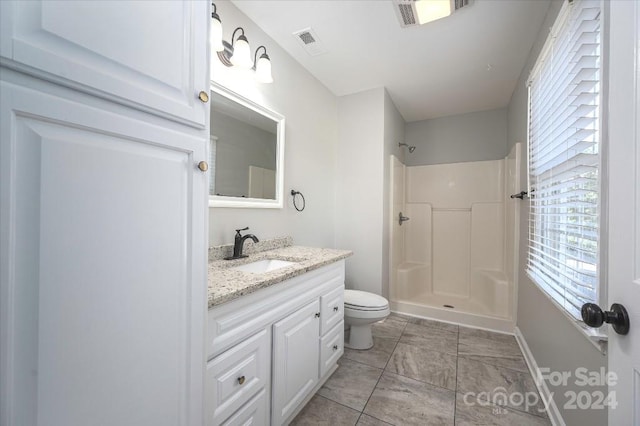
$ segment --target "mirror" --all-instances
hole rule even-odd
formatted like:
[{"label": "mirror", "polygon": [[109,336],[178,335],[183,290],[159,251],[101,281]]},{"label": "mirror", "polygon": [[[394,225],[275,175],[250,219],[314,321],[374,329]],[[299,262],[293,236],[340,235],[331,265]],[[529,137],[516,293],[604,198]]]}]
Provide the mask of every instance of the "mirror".
[{"label": "mirror", "polygon": [[211,81],[210,167],[209,206],[217,207],[282,208],[283,204],[284,120],[283,116],[239,95],[216,83]]}]

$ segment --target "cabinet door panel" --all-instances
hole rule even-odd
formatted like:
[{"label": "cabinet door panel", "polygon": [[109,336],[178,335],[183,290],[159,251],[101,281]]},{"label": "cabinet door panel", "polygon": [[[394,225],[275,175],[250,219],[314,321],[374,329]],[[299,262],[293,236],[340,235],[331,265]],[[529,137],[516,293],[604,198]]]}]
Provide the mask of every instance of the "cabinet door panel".
[{"label": "cabinet door panel", "polygon": [[290,416],[300,403],[314,387],[318,380],[318,373],[319,353],[318,349],[319,325],[319,301],[315,300],[273,325],[273,332],[274,363],[272,400],[273,404],[272,416],[272,424],[282,424]]},{"label": "cabinet door panel", "polygon": [[206,108],[196,97],[201,89],[208,93],[207,58],[208,1],[168,1],[162,2],[132,1],[124,3],[117,1],[34,1],[1,2],[3,21],[1,54],[17,62],[44,72],[43,78],[56,78],[63,83],[73,84],[75,88],[108,98],[204,128]]},{"label": "cabinet door panel", "polygon": [[204,322],[206,313],[205,226],[206,175],[195,171],[195,162],[206,157],[204,143],[195,138],[111,113],[1,82],[2,97],[0,101],[1,138],[0,147],[0,255],[1,366],[3,423],[9,426],[56,425],[201,425],[203,420]]}]

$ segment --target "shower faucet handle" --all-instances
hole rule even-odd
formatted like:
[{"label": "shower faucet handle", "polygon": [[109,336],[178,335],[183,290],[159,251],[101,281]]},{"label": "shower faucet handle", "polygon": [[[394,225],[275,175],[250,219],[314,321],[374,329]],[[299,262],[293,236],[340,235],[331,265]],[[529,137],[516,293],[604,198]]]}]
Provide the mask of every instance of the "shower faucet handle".
[{"label": "shower faucet handle", "polygon": [[404,217],[401,211],[398,218],[399,224],[401,226],[403,222],[410,220],[410,218],[405,216]]},{"label": "shower faucet handle", "polygon": [[526,191],[521,191],[520,193],[516,194],[509,195],[511,196],[509,197],[513,199],[517,198],[523,200],[526,195],[527,197],[528,192]]}]

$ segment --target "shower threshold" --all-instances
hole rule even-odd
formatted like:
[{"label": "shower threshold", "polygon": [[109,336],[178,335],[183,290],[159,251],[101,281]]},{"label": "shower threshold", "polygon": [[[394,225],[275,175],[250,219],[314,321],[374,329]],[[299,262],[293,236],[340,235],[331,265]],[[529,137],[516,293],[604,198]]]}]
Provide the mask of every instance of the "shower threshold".
[{"label": "shower threshold", "polygon": [[457,297],[449,295],[443,295],[428,293],[414,296],[411,300],[395,299],[390,300],[390,304],[392,311],[413,316],[432,319],[464,325],[473,327],[477,327],[512,333],[514,330],[514,322],[509,318],[500,317],[495,315],[486,307],[477,301],[466,298]]}]

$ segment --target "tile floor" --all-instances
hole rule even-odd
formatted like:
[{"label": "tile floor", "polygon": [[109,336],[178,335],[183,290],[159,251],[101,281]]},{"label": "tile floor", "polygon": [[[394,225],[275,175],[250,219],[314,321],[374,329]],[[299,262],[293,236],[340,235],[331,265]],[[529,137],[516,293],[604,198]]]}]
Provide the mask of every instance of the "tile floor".
[{"label": "tile floor", "polygon": [[338,369],[294,420],[291,425],[474,425],[550,425],[544,409],[515,337],[428,320],[413,318],[393,314],[385,320],[373,325],[374,347],[367,351],[345,350]]}]

